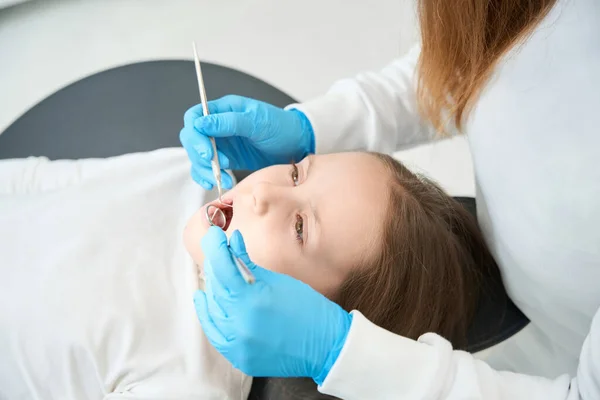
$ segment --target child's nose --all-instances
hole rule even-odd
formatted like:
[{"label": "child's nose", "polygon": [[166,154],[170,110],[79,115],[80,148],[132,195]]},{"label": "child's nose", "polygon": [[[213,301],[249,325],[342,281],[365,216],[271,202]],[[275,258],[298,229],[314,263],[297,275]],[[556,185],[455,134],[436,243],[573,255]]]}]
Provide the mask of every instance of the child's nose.
[{"label": "child's nose", "polygon": [[254,200],[254,210],[259,215],[264,215],[273,211],[275,207],[279,208],[289,203],[291,199],[289,199],[290,195],[290,189],[282,186],[266,182],[261,182],[254,185],[252,193]]}]

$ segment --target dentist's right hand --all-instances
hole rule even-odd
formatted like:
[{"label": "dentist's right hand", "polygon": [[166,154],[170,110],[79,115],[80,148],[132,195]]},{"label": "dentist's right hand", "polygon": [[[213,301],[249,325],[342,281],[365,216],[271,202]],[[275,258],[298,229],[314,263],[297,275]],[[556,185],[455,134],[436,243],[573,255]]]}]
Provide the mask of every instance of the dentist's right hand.
[{"label": "dentist's right hand", "polygon": [[[275,164],[287,163],[294,161],[298,162],[315,150],[314,135],[310,122],[304,114],[297,110],[287,110],[256,100],[234,95],[230,95],[208,102],[209,116],[203,116],[202,105],[192,106],[184,115],[184,127],[180,133],[180,140],[192,163],[192,178],[206,189],[210,191],[215,183],[211,167],[213,152],[209,137],[215,137],[218,151],[219,161],[222,169],[240,169],[255,170]],[[232,178],[222,170],[222,179],[223,187],[229,190],[232,186]]]},{"label": "dentist's right hand", "polygon": [[317,292],[308,285],[289,276],[264,269],[251,262],[246,251],[242,236],[238,230],[233,233],[229,242],[229,246],[250,268],[256,279],[255,284],[247,284],[235,266],[231,256],[225,233],[219,227],[211,227],[202,240],[204,255],[205,291],[197,291],[194,297],[196,312],[206,336],[212,345],[235,367],[250,376],[289,377],[311,377],[320,385],[333,366],[344,344],[350,328],[352,316],[338,305]]}]

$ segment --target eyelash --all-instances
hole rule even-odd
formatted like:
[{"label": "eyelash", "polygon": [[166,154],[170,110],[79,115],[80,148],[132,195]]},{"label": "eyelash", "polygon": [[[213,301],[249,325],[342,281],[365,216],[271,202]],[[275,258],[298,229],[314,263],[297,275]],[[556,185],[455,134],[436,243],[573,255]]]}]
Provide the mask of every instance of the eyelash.
[{"label": "eyelash", "polygon": [[291,173],[292,183],[295,185],[293,186],[298,186],[299,182],[299,170],[296,164],[294,163],[291,164],[292,168]]},{"label": "eyelash", "polygon": [[[294,225],[294,229],[296,233],[296,239],[299,243],[303,243],[304,239],[303,238],[303,229],[304,221],[302,217],[298,213],[296,216],[296,221]],[[294,186],[298,186],[299,182],[299,171],[297,165],[294,163],[292,163],[292,169],[291,174],[292,182]]]},{"label": "eyelash", "polygon": [[303,228],[304,222],[302,216],[298,215],[296,215],[296,221],[295,225],[296,239],[298,242],[303,243],[304,239],[303,238]]}]

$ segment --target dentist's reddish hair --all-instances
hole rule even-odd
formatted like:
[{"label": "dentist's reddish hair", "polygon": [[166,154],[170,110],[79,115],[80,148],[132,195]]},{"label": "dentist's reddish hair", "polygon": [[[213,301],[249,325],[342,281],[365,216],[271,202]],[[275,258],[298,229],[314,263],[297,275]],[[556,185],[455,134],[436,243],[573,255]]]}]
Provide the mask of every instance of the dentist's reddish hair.
[{"label": "dentist's reddish hair", "polygon": [[519,42],[526,38],[555,5],[555,0],[418,0],[418,11],[422,41],[422,47],[418,67],[418,93],[419,105],[422,115],[434,125],[439,131],[443,131],[447,124],[452,123],[460,130],[466,117],[478,98],[482,88],[488,80],[498,60]]}]

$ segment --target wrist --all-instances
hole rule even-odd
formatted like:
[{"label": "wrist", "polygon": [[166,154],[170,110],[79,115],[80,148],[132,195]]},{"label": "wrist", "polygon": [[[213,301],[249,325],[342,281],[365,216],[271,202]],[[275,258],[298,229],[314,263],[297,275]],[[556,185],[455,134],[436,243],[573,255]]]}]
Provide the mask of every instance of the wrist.
[{"label": "wrist", "polygon": [[338,358],[345,344],[352,322],[352,315],[346,311],[340,308],[341,312],[339,322],[336,326],[335,332],[333,336],[333,340],[323,364],[320,369],[319,373],[312,379],[320,386],[324,381]]},{"label": "wrist", "polygon": [[300,159],[302,159],[308,155],[315,153],[315,140],[314,131],[311,122],[305,114],[299,110],[295,109],[292,109],[287,111],[296,114],[296,116],[300,126],[301,144],[301,151],[302,153]]}]

